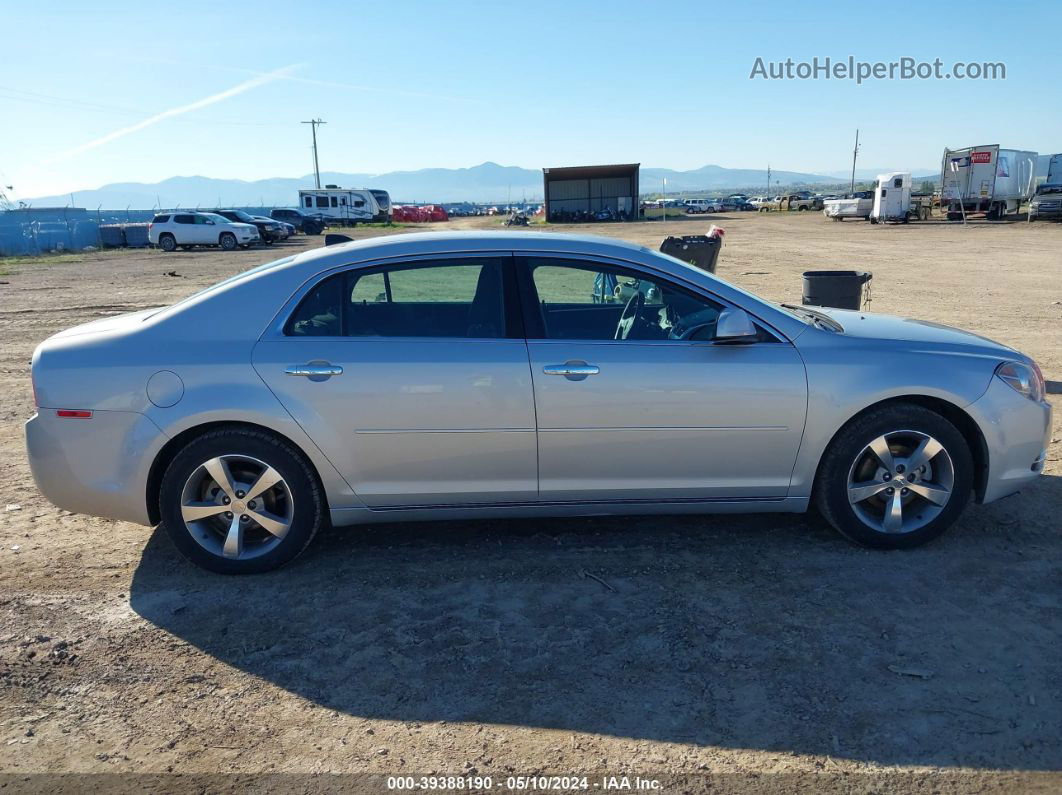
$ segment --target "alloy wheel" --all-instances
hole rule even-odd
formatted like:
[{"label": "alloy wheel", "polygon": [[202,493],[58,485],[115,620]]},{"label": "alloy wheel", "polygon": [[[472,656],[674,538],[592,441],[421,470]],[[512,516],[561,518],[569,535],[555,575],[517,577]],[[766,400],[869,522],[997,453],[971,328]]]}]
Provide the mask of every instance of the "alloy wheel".
[{"label": "alloy wheel", "polygon": [[856,515],[865,525],[878,532],[889,534],[906,534],[922,528],[938,516],[950,500],[954,489],[955,471],[951,456],[941,443],[928,434],[911,430],[900,430],[881,435],[870,442],[856,457],[850,469],[847,484],[848,501]]},{"label": "alloy wheel", "polygon": [[199,465],[187,479],[181,495],[181,515],[189,534],[205,549],[217,556],[233,560],[254,558],[273,550],[289,532],[294,516],[294,502],[290,488],[278,471],[263,461],[248,456],[232,454],[214,457]]}]

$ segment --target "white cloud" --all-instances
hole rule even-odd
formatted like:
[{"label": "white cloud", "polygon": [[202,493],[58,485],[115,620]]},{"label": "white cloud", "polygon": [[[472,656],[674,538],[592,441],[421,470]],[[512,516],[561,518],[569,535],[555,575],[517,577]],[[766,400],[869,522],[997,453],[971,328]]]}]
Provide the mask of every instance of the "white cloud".
[{"label": "white cloud", "polygon": [[188,104],[160,112],[136,123],[119,129],[93,140],[64,151],[44,161],[47,165],[62,161],[129,135],[168,119],[188,113],[220,102],[266,84],[290,77],[292,72],[302,65],[296,64],[258,75],[233,87]]}]

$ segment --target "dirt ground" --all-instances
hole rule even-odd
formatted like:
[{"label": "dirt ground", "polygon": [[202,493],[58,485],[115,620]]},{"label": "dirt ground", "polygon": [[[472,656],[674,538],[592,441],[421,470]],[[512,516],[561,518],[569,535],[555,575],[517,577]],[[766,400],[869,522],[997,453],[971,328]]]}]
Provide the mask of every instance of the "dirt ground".
[{"label": "dirt ground", "polygon": [[[386,790],[384,775],[476,774],[492,776],[496,791],[513,775],[589,775],[588,789],[608,775],[657,779],[665,791],[1060,791],[1062,774],[1062,423],[1057,411],[1046,474],[1033,489],[993,505],[968,507],[958,526],[937,543],[908,552],[872,552],[851,546],[811,516],[673,517],[393,525],[328,531],[290,568],[255,578],[222,578],[183,561],[161,531],[61,512],[37,494],[25,460],[22,424],[33,411],[28,365],[34,346],[55,331],[105,315],[162,305],[275,255],[262,249],[236,253],[123,251],[87,255],[82,262],[0,265],[0,648],[0,785],[43,791],[59,785],[34,773],[140,773],[146,778],[95,778],[97,786],[194,791],[318,789]],[[874,272],[872,309],[960,326],[1019,348],[1037,359],[1057,396],[1062,385],[1062,224],[878,225],[828,222],[818,214],[746,215],[559,229],[616,236],[656,247],[664,235],[701,232],[713,221],[727,229],[719,275],[772,299],[799,301],[803,269],[856,268]],[[434,227],[500,226],[496,219],[464,219]],[[302,238],[277,248],[290,252],[321,241]],[[69,790],[88,786],[85,778],[61,779]]]}]

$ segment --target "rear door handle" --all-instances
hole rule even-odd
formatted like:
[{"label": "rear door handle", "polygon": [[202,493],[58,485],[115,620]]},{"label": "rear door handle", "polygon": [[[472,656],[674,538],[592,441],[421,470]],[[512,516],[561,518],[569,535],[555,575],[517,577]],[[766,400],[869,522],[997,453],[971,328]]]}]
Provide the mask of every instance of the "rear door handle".
[{"label": "rear door handle", "polygon": [[585,363],[585,362],[570,361],[563,364],[547,365],[543,366],[543,373],[549,375],[555,375],[562,376],[575,381],[582,380],[591,375],[599,374],[600,370],[598,366]]},{"label": "rear door handle", "polygon": [[344,372],[341,366],[324,363],[308,363],[308,364],[288,366],[285,371],[287,375],[296,376],[308,377],[312,379],[322,379],[340,375]]}]

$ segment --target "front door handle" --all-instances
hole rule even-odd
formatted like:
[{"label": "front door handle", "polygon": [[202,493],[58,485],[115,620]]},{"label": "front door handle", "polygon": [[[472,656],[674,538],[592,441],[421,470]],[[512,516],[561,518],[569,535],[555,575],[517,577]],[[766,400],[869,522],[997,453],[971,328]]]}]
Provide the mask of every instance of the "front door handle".
[{"label": "front door handle", "polygon": [[570,361],[563,364],[547,365],[543,366],[543,373],[549,375],[557,375],[562,376],[574,381],[582,380],[591,375],[599,374],[600,370],[598,366],[589,364],[581,361]]},{"label": "front door handle", "polygon": [[341,366],[324,363],[313,362],[301,365],[292,365],[287,367],[285,371],[288,376],[297,376],[308,377],[315,380],[328,378],[332,376],[337,376],[343,374],[343,369]]}]

